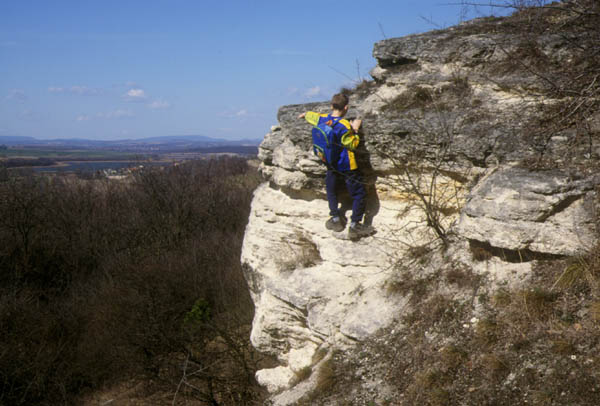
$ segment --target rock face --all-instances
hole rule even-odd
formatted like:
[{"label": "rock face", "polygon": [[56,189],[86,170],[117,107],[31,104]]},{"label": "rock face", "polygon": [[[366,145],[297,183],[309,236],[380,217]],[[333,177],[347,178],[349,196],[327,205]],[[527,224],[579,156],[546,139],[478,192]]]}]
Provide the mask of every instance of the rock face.
[{"label": "rock face", "polygon": [[367,337],[382,327],[390,324],[406,303],[405,298],[388,294],[386,282],[390,277],[395,255],[401,255],[401,238],[396,233],[398,229],[419,218],[412,216],[397,218],[403,207],[402,201],[386,201],[386,208],[379,208],[374,224],[378,230],[376,235],[352,242],[325,229],[324,224],[328,217],[327,201],[316,193],[310,199],[307,194],[301,197],[292,196],[266,183],[256,189],[245,237],[242,257],[247,269],[247,277],[256,307],[251,339],[254,346],[261,351],[276,355],[285,367],[260,372],[257,378],[269,388],[280,389],[293,382],[294,375],[315,364],[320,349],[328,349],[332,346],[342,347]]},{"label": "rock face", "polygon": [[596,199],[595,187],[598,183],[597,177],[582,179],[575,179],[567,174],[556,171],[540,172],[532,172],[522,169],[511,168],[495,171],[473,189],[462,214],[457,231],[465,238],[489,243],[491,246],[516,251],[531,251],[539,253],[561,255],[577,255],[591,249],[595,241],[595,223],[593,206]]},{"label": "rock face", "polygon": [[[324,185],[325,169],[311,153],[310,126],[296,116],[308,110],[327,112],[329,102],[284,106],[278,111],[278,124],[267,134],[259,149],[260,169],[266,182],[256,190],[243,245],[242,260],[256,308],[251,340],[258,350],[278,356],[281,366],[259,372],[256,378],[272,392],[274,404],[294,404],[311,386],[303,378],[308,370],[317,371],[325,353],[366,339],[379,329],[394,324],[408,307],[408,298],[391,289],[398,265],[413,263],[417,252],[434,252],[440,245],[440,235],[433,230],[426,212],[433,211],[446,239],[455,258],[496,283],[506,283],[515,274],[526,278],[531,255],[560,256],[579,254],[595,244],[595,220],[594,205],[599,178],[565,170],[533,171],[525,164],[543,150],[544,158],[560,162],[574,136],[567,131],[538,138],[526,131],[539,106],[544,81],[529,71],[516,69],[510,53],[521,45],[517,36],[496,33],[497,20],[486,20],[444,30],[375,43],[373,54],[379,63],[371,73],[375,81],[361,84],[351,91],[348,118],[363,117],[362,142],[357,155],[369,192],[365,222],[374,226],[378,233],[355,242],[324,229],[328,214]],[[464,248],[470,242],[520,254],[520,262],[496,256],[485,267],[473,263]],[[552,61],[568,58],[572,52],[558,35],[537,36],[536,51]],[[350,214],[350,200],[341,190],[342,210]],[[554,103],[547,95],[542,102]]]}]

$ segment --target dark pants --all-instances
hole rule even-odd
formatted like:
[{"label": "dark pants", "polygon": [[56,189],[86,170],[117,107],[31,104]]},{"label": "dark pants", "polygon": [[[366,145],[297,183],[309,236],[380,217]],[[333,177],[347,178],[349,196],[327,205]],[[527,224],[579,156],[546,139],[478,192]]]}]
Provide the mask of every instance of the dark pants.
[{"label": "dark pants", "polygon": [[338,201],[336,193],[336,188],[337,182],[343,180],[352,199],[353,200],[351,222],[360,222],[363,217],[365,209],[365,203],[366,191],[361,174],[358,170],[347,171],[343,172],[331,170],[328,170],[326,174],[326,189],[330,212],[331,217],[339,216]]}]

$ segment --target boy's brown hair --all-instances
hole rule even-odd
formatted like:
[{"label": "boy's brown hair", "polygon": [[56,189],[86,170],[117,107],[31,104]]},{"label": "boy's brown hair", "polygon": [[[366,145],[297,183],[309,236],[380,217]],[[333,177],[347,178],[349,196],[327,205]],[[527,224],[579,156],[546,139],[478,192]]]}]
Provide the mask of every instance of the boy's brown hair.
[{"label": "boy's brown hair", "polygon": [[347,95],[340,93],[333,95],[331,102],[333,109],[341,111],[342,110],[348,105],[349,101],[349,99]]}]

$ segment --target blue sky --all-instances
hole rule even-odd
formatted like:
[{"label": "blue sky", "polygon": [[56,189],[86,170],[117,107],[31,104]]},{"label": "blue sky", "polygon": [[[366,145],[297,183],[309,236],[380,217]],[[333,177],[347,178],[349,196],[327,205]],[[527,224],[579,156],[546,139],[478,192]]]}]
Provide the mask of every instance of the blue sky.
[{"label": "blue sky", "polygon": [[117,139],[196,134],[228,139],[262,138],[276,121],[277,108],[282,105],[326,100],[342,87],[361,77],[369,78],[368,72],[376,64],[371,54],[374,43],[381,40],[453,25],[464,19],[459,1],[421,0],[320,1],[306,2],[287,0],[272,1],[136,0],[1,0],[0,5],[0,135],[32,136],[40,139],[61,138]]}]

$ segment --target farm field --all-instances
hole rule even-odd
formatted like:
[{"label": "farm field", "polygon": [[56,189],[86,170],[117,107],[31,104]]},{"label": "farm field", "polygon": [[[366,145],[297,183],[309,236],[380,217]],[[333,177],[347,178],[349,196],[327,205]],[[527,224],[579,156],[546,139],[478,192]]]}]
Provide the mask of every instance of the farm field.
[{"label": "farm field", "polygon": [[38,148],[9,148],[0,151],[0,160],[15,158],[33,159],[42,158],[46,158],[61,161],[101,160],[133,160],[141,156],[128,152],[124,152],[108,150],[80,149],[70,149]]}]

